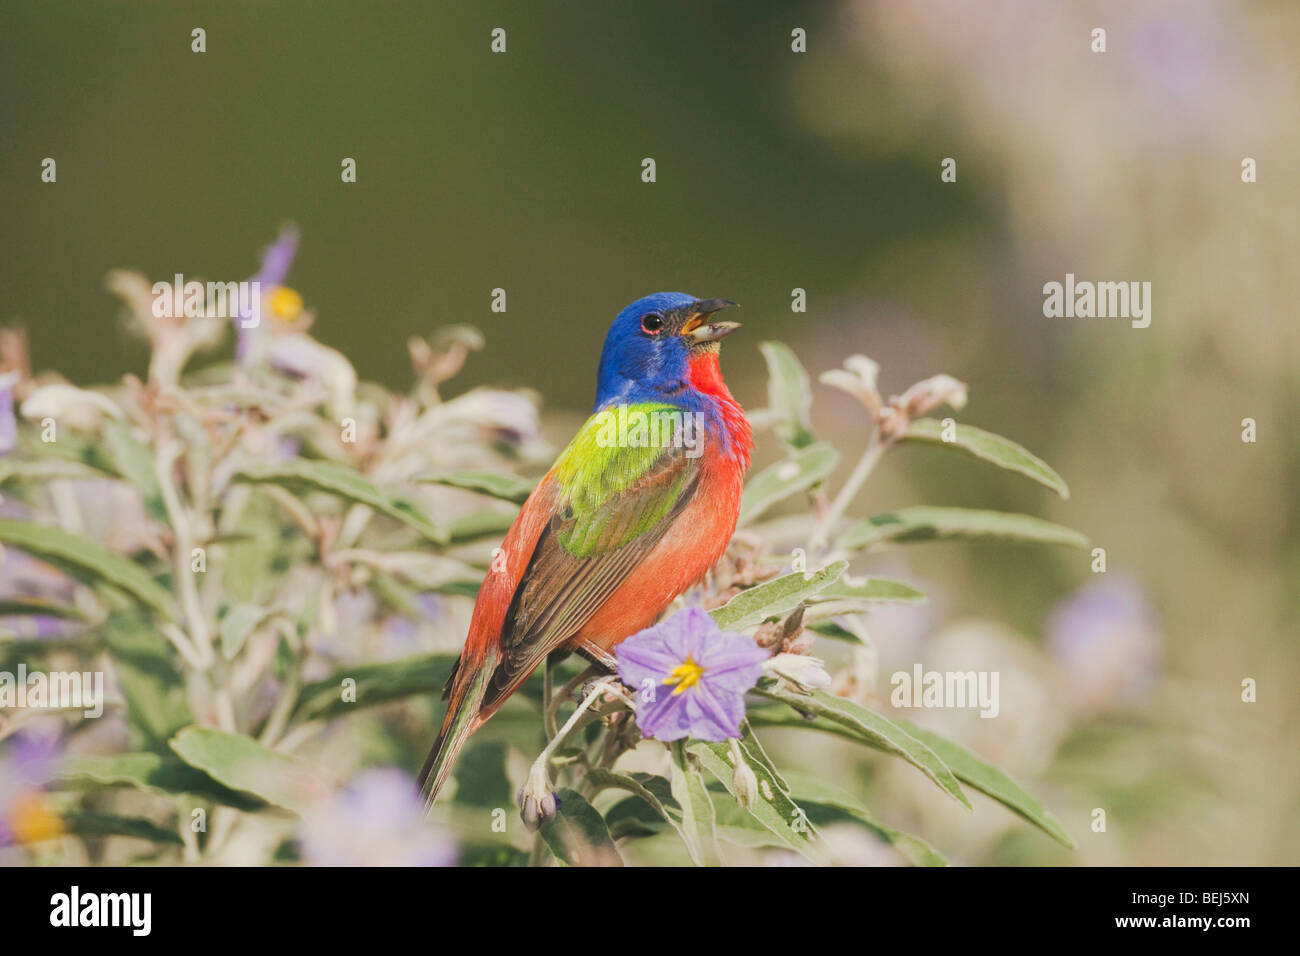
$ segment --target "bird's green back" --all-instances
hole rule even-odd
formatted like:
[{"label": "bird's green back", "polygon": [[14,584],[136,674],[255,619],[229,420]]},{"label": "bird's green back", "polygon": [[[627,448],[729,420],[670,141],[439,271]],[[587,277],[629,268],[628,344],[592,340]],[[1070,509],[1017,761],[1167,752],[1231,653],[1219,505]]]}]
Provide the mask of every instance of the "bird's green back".
[{"label": "bird's green back", "polygon": [[[593,414],[560,456],[552,472],[560,491],[557,515],[562,525],[559,535],[560,544],[573,556],[589,556],[617,548],[648,530],[665,517],[679,499],[694,472],[692,459],[687,458],[671,424],[683,411],[663,402],[614,406]],[[639,428],[640,422],[657,422],[656,427]]]}]

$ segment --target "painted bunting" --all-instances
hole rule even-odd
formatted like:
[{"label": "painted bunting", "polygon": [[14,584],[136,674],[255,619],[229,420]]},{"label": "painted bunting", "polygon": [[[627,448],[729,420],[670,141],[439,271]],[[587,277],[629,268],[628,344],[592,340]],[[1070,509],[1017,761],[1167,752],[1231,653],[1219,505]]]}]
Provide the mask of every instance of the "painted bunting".
[{"label": "painted bunting", "polygon": [[465,645],[443,691],[449,702],[439,735],[420,775],[429,806],[436,799],[465,743],[553,650],[574,650],[615,671],[613,648],[624,639],[650,625],[677,596],[698,582],[723,555],[735,528],[753,439],[750,425],[724,382],[719,365],[720,340],[740,326],[738,322],[713,320],[715,313],[735,303],[677,293],[658,293],[632,303],[613,320],[601,354],[594,412],[527,499],[504,540],[479,591]]}]

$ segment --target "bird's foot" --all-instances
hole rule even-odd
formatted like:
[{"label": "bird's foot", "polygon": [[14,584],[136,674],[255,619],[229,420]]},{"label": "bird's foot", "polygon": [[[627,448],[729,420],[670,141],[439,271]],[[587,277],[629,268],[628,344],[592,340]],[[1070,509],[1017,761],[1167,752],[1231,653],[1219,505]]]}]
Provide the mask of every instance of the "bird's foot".
[{"label": "bird's foot", "polygon": [[631,691],[614,678],[609,676],[601,676],[592,678],[584,682],[577,697],[579,701],[590,699],[595,703],[610,702],[620,697],[628,697]]}]

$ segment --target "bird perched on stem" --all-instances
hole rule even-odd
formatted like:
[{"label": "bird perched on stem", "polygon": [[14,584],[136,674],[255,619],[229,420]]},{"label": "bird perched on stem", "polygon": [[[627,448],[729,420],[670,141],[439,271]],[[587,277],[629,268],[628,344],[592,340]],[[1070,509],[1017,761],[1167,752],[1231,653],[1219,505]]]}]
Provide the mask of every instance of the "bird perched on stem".
[{"label": "bird perched on stem", "polygon": [[673,599],[699,581],[725,552],[738,518],[744,472],[749,465],[752,435],[748,420],[723,381],[719,364],[720,340],[740,326],[736,321],[714,321],[714,314],[735,303],[677,293],[657,293],[630,304],[613,321],[602,350],[594,412],[528,498],[506,536],[479,591],[465,645],[443,691],[449,704],[437,739],[420,775],[429,806],[436,799],[465,743],[553,650],[575,650],[614,671],[613,647],[653,623]]}]

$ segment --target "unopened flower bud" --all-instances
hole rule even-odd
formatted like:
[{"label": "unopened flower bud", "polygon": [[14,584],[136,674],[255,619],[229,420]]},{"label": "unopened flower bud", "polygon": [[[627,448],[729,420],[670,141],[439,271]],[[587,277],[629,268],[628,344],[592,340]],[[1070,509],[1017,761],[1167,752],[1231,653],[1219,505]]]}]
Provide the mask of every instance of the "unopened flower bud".
[{"label": "unopened flower bud", "polygon": [[917,383],[907,389],[901,397],[891,400],[891,404],[898,404],[910,418],[924,415],[942,404],[947,404],[956,410],[961,410],[967,402],[968,392],[967,385],[946,374],[939,374]]},{"label": "unopened flower bud", "polygon": [[754,805],[759,796],[759,782],[756,775],[744,755],[736,739],[732,738],[730,742],[730,758],[734,766],[732,787],[737,800],[743,807],[748,808]]},{"label": "unopened flower bud", "polygon": [[774,656],[763,664],[765,671],[783,679],[805,694],[828,688],[832,681],[820,659],[800,654],[782,653]]},{"label": "unopened flower bud", "polygon": [[531,831],[535,831],[542,825],[555,817],[561,802],[552,787],[544,760],[534,765],[520,790],[517,798],[524,824]]},{"label": "unopened flower bud", "polygon": [[881,412],[882,404],[877,385],[879,366],[874,361],[863,355],[858,354],[849,357],[844,363],[845,368],[829,370],[819,375],[819,380],[823,383],[842,390],[852,395],[867,408],[873,418],[878,418]]}]

